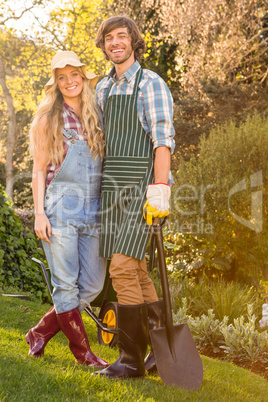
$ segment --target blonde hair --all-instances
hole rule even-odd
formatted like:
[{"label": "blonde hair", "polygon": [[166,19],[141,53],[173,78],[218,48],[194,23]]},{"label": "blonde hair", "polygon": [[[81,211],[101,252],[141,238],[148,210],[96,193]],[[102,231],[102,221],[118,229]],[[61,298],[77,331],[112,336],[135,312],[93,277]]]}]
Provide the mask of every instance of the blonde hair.
[{"label": "blonde hair", "polygon": [[[30,137],[30,151],[32,156],[35,156],[40,146],[47,157],[47,164],[51,163],[56,164],[61,163],[63,159],[63,137],[62,133],[63,125],[63,98],[56,82],[55,69],[54,72],[54,83],[46,91],[45,97],[40,104],[34,117],[29,131]],[[81,119],[82,125],[87,134],[87,139],[88,145],[95,159],[99,154],[103,159],[104,153],[104,142],[103,133],[100,124],[98,112],[94,100],[90,82],[86,77],[81,67],[76,67],[83,79],[83,89],[81,95],[81,109],[82,107]],[[39,121],[44,116],[48,117],[44,128],[45,138],[41,136],[38,130]]]}]

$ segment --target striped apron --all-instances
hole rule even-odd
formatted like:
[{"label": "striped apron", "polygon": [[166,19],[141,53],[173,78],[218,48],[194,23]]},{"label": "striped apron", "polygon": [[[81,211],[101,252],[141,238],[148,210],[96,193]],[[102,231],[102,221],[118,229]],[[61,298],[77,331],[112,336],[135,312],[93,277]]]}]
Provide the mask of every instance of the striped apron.
[{"label": "striped apron", "polygon": [[150,138],[143,128],[137,114],[137,100],[138,86],[142,76],[142,68],[137,73],[132,95],[109,95],[113,82],[109,85],[104,105],[106,156],[103,175],[102,186],[101,221],[102,232],[100,239],[100,255],[107,258],[112,257],[113,253],[120,253],[140,260],[144,258],[147,245],[149,240],[151,228],[143,218],[143,206],[146,200],[146,192],[149,184],[153,182],[153,146]]}]

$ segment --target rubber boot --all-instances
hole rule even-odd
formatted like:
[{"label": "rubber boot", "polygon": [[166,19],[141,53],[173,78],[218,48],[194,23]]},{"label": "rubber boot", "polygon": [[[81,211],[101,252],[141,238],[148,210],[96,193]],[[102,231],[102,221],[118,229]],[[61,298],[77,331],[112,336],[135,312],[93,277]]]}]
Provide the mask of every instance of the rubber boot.
[{"label": "rubber boot", "polygon": [[107,362],[93,354],[90,348],[87,336],[81,316],[77,308],[58,314],[57,315],[58,322],[62,331],[69,341],[69,347],[71,351],[75,357],[77,363],[85,364],[92,367],[94,366],[99,367],[108,367],[109,365]]},{"label": "rubber boot", "polygon": [[[164,312],[163,299],[159,299],[159,301],[153,303],[147,304],[148,316],[148,321],[149,331],[164,326]],[[144,362],[145,368],[145,369],[148,373],[153,372],[157,370],[154,356],[152,346],[150,351],[146,357]]]},{"label": "rubber boot", "polygon": [[48,341],[56,334],[60,331],[60,329],[57,318],[57,317],[54,305],[41,319],[36,326],[30,329],[25,338],[30,347],[28,354],[33,356],[38,359],[44,355],[44,349]]},{"label": "rubber boot", "polygon": [[147,350],[148,330],[147,303],[136,305],[122,305],[118,304],[118,344],[120,355],[117,361],[107,368],[101,371],[96,372],[93,374],[98,374],[109,377],[110,379],[117,378],[142,377],[145,373],[144,364],[144,358]]}]

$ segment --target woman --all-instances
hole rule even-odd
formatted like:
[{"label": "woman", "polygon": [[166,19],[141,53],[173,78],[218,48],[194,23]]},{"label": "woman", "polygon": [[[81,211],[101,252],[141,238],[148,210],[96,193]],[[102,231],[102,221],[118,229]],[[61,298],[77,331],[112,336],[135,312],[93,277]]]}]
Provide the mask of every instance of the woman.
[{"label": "woman", "polygon": [[91,88],[96,84],[97,76],[86,71],[86,67],[73,51],[60,51],[53,58],[51,64],[52,77],[45,87],[45,98],[41,103],[30,127],[30,145],[34,160],[32,187],[35,211],[35,232],[42,241],[51,274],[51,282],[53,286],[53,299],[54,305],[25,337],[30,346],[29,354],[39,358],[43,355],[46,344],[60,329],[69,340],[69,346],[78,363],[84,363],[90,366],[107,367],[108,363],[94,355],[91,351],[80,313],[102,290],[106,271],[106,260],[99,257],[99,227],[100,189],[102,166],[102,158],[104,154],[104,141]]}]

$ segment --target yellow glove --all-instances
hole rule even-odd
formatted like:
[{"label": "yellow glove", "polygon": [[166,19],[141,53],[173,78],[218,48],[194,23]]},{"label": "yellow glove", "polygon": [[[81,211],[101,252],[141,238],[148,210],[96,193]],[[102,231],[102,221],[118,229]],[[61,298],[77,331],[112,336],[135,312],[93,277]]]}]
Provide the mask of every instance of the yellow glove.
[{"label": "yellow glove", "polygon": [[153,218],[162,218],[168,216],[169,212],[170,186],[163,183],[149,184],[146,195],[147,200],[143,208],[143,215],[148,225],[153,225]]}]

